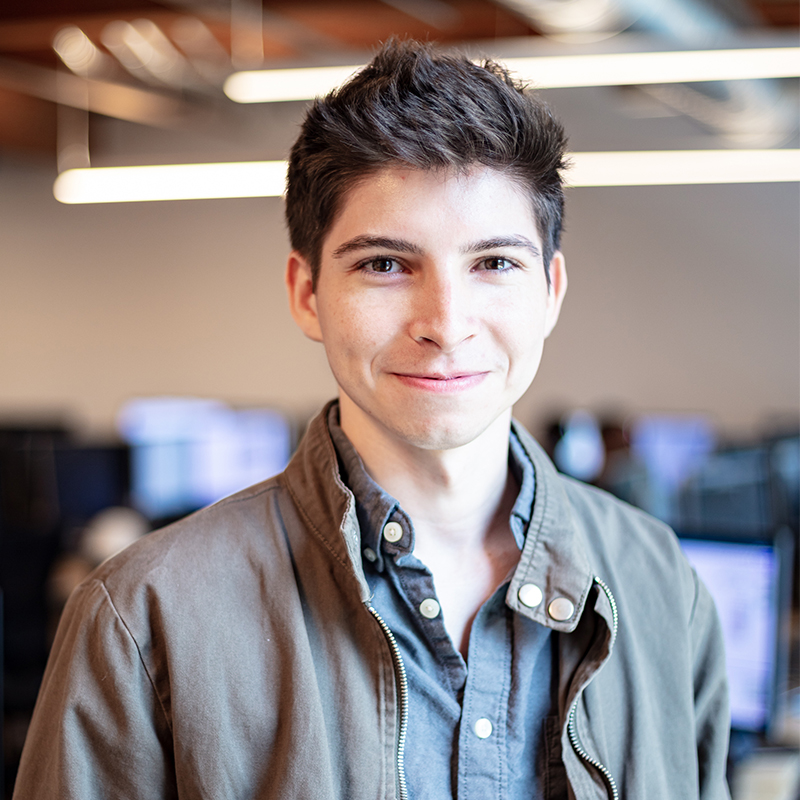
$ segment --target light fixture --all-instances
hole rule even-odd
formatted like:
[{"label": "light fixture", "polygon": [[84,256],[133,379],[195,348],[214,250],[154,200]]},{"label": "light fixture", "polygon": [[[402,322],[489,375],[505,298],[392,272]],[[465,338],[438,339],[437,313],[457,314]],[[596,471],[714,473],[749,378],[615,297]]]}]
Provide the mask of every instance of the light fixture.
[{"label": "light fixture", "polygon": [[53,48],[66,66],[76,74],[86,78],[105,72],[107,59],[82,30],[76,26],[68,25],[58,30],[53,39]]},{"label": "light fixture", "polygon": [[240,103],[250,103],[307,100],[326,93],[343,82],[364,65],[353,66],[241,71],[229,75],[224,85],[224,92],[231,99]]},{"label": "light fixture", "polygon": [[[69,169],[60,174],[54,184],[54,195],[61,203],[74,204],[282,196],[284,189],[287,164],[283,161],[265,161],[153,166]],[[800,181],[800,149],[779,149],[775,150],[721,150],[598,152],[571,153],[572,165],[566,176],[567,185],[575,187],[711,184]]]},{"label": "light fixture", "polygon": [[800,75],[800,47],[780,47],[693,51],[653,52],[520,58],[504,59],[506,66],[537,88],[555,88],[701,82],[795,77]]},{"label": "light fixture", "polygon": [[63,172],[56,178],[53,189],[55,199],[67,204],[101,203],[281,196],[284,190],[286,171],[286,161],[263,161],[259,162],[242,162],[70,169]]},{"label": "light fixture", "polygon": [[[532,57],[499,59],[516,75],[536,88],[549,88],[678,83],[796,77],[800,76],[800,47],[772,47],[691,51],[620,53],[612,54]],[[340,84],[362,67],[352,66],[242,71],[232,74],[225,83],[224,90],[229,98],[240,103],[274,102],[296,100],[307,100],[323,95]]]},{"label": "light fixture", "polygon": [[593,152],[575,153],[571,155],[572,167],[566,175],[567,184],[574,187],[717,184],[746,183],[800,182],[800,149],[774,149],[770,150],[685,150],[663,151]]}]

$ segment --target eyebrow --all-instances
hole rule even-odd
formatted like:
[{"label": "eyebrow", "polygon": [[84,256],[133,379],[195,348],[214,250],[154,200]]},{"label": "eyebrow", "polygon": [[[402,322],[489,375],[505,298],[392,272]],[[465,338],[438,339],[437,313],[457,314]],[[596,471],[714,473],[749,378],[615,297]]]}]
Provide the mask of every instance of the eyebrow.
[{"label": "eyebrow", "polygon": [[541,257],[541,250],[529,239],[520,235],[515,235],[482,240],[468,245],[464,252],[467,253],[476,253],[506,247],[520,247],[528,250],[536,257]]},{"label": "eyebrow", "polygon": [[417,255],[422,255],[422,249],[412,243],[403,240],[386,237],[363,235],[349,240],[338,247],[332,254],[334,258],[339,258],[349,253],[354,251],[373,248],[389,250],[397,252],[411,253]]},{"label": "eyebrow", "polygon": [[[418,255],[422,255],[423,251],[419,246],[405,240],[388,237],[361,235],[349,240],[338,247],[332,254],[334,258],[339,258],[354,251],[375,248]],[[508,247],[517,247],[526,249],[535,257],[541,257],[541,251],[532,241],[522,235],[513,235],[482,240],[469,244],[461,252],[468,253],[477,253],[489,250]]]}]

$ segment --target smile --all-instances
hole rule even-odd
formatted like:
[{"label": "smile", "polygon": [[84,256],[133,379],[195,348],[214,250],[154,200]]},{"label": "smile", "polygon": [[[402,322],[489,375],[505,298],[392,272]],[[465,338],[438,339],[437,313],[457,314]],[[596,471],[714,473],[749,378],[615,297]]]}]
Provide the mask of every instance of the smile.
[{"label": "smile", "polygon": [[432,393],[445,394],[460,392],[476,387],[488,376],[489,372],[475,372],[473,373],[460,373],[448,375],[442,374],[414,374],[392,373],[399,381],[410,388],[421,389]]}]

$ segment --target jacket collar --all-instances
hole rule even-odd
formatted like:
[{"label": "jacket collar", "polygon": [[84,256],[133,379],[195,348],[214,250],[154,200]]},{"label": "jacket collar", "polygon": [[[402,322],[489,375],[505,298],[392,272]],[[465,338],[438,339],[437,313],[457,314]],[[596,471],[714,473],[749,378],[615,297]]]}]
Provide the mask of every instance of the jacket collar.
[{"label": "jacket collar", "polygon": [[[540,446],[520,424],[514,421],[512,427],[533,464],[536,478],[532,515],[525,544],[506,597],[507,604],[519,613],[557,631],[570,632],[577,626],[593,584],[593,573],[589,559],[585,530],[573,514],[564,486],[564,481]],[[542,591],[543,601],[538,605],[530,609],[520,601],[520,588],[531,583]],[[569,601],[574,609],[573,614],[566,619],[555,619],[550,610],[553,602],[561,599]]]},{"label": "jacket collar", "polygon": [[280,478],[290,495],[297,510],[311,532],[358,583],[362,601],[367,602],[371,595],[361,564],[361,545],[354,497],[341,478],[335,449],[326,424],[328,411],[335,401],[331,401],[310,423],[295,453]]},{"label": "jacket collar", "polygon": [[[513,431],[534,466],[535,486],[532,511],[527,534],[518,565],[511,580],[506,601],[512,609],[552,629],[566,632],[573,631],[577,625],[592,587],[593,575],[588,557],[584,530],[572,514],[562,478],[541,448],[521,425],[513,422]],[[355,500],[352,493],[342,480],[336,453],[328,428],[327,419],[333,403],[329,403],[311,423],[298,449],[281,478],[310,530],[358,582],[363,602],[369,601],[370,591],[363,573],[360,536]],[[532,609],[520,600],[520,589],[530,584],[541,590],[543,600]],[[558,599],[568,600],[575,609],[568,619],[556,619],[550,612],[552,602]],[[531,593],[522,591],[522,596],[528,598]]]}]

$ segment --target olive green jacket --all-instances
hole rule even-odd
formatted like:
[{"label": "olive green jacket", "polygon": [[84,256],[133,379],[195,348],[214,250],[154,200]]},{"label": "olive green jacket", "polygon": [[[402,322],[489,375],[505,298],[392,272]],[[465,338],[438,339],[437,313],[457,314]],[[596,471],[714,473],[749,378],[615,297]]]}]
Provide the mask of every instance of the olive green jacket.
[{"label": "olive green jacket", "polygon": [[[404,670],[391,633],[371,607],[369,589],[362,570],[361,543],[353,496],[341,481],[324,411],[313,423],[285,472],[147,537],[100,566],[73,594],[61,620],[22,758],[14,800],[296,800],[385,800],[406,795],[402,756],[406,708]],[[729,797],[724,779],[729,721],[721,635],[713,603],[666,527],[605,494],[560,476],[536,443],[519,427],[515,428],[535,467],[536,493],[528,536],[506,598],[511,608],[558,632],[560,746],[547,756],[564,762],[570,797],[587,800],[616,797],[640,800],[722,800]],[[550,618],[547,605],[553,597],[570,598],[576,611],[567,621]],[[543,601],[532,609],[518,600],[519,587],[533,583],[543,591]],[[563,800],[565,787],[546,786],[546,795]]]}]

